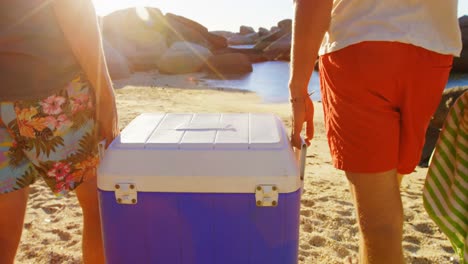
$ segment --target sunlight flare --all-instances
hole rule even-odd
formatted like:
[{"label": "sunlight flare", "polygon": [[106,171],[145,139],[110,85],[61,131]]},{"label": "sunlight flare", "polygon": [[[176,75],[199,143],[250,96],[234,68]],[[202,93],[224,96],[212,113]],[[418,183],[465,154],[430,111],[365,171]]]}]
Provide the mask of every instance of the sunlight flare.
[{"label": "sunlight flare", "polygon": [[145,7],[136,7],[136,12],[139,18],[140,17],[142,20],[147,21],[151,18],[150,17],[149,13]]}]

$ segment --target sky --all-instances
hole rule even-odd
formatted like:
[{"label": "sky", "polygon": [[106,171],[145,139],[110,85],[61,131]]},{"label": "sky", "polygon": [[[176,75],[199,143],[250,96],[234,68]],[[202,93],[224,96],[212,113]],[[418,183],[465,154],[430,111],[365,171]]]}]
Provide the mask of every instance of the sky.
[{"label": "sky", "polygon": [[[105,15],[115,10],[132,6],[150,6],[157,7],[164,13],[172,13],[186,17],[195,21],[207,27],[209,31],[218,30],[225,30],[234,32],[238,32],[241,25],[253,27],[256,31],[260,26],[269,29],[280,21],[286,18],[292,18],[293,14],[293,0],[93,0],[98,15]],[[468,15],[468,0],[458,0],[459,4],[458,9],[458,16]]]}]

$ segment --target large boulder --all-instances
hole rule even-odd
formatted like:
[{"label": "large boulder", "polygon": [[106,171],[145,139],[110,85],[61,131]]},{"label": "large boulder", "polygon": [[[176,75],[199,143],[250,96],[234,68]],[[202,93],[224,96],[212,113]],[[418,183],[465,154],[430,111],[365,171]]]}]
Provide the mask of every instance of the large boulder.
[{"label": "large boulder", "polygon": [[180,42],[184,41],[198,44],[205,47],[209,47],[209,43],[201,33],[200,30],[207,30],[197,23],[198,24],[193,24],[186,21],[187,19],[168,13],[165,17],[167,24],[166,32],[165,33],[169,46],[171,46],[176,42]]},{"label": "large boulder", "polygon": [[240,26],[239,34],[243,35],[247,35],[250,34],[255,33],[255,31],[252,27],[244,26]]},{"label": "large boulder", "polygon": [[210,33],[216,35],[221,36],[227,39],[237,34],[229,31],[210,31]]},{"label": "large boulder", "polygon": [[462,36],[463,48],[460,57],[458,57],[454,58],[452,71],[456,72],[467,73],[468,73],[468,16],[464,16],[460,18],[459,19],[459,23],[461,31]]},{"label": "large boulder", "polygon": [[160,59],[158,63],[158,67],[159,71],[163,73],[174,74],[182,74],[196,72],[200,70],[204,65],[208,58],[212,56],[212,53],[206,48],[200,45],[194,43],[186,42],[175,42]]},{"label": "large boulder", "polygon": [[153,8],[149,9],[145,8],[130,8],[116,11],[102,18],[103,35],[109,42],[112,46],[128,59],[133,70],[146,70],[154,68],[161,55],[167,50],[166,40],[159,30],[163,27],[159,18],[163,14],[157,9]]},{"label": "large boulder", "polygon": [[263,50],[266,57],[270,60],[283,60],[288,61],[290,60],[291,42],[292,37],[291,33],[288,33],[272,43]]},{"label": "large boulder", "polygon": [[273,33],[281,30],[280,29],[278,26],[272,26],[270,29],[270,33]]},{"label": "large boulder", "polygon": [[151,7],[144,7],[138,9],[144,9],[147,13],[143,15],[147,26],[161,33],[163,33],[164,32],[167,25],[164,14],[157,8]]},{"label": "large boulder", "polygon": [[189,28],[190,28],[198,32],[208,32],[207,28],[197,22],[194,21],[189,19],[182,16],[177,15],[170,13],[168,13],[165,15],[166,19],[173,20],[175,20]]},{"label": "large boulder", "polygon": [[427,130],[426,129],[425,140],[420,160],[418,165],[421,167],[428,167],[430,158],[431,158],[433,152],[439,136],[440,134],[440,129],[439,129],[429,126]]},{"label": "large boulder", "polygon": [[111,13],[105,16],[101,17],[100,22],[102,26],[102,30],[104,35],[117,32],[128,35],[137,34],[140,27],[155,30],[161,32],[165,29],[165,24],[164,17],[162,13],[158,8],[146,7],[138,7],[134,8],[130,8],[118,10]]},{"label": "large boulder", "polygon": [[116,50],[111,45],[107,40],[103,39],[103,47],[107,66],[111,79],[115,80],[122,79],[130,77],[131,73],[128,63],[127,59]]},{"label": "large boulder", "polygon": [[228,46],[227,41],[227,40],[225,37],[210,33],[211,32],[207,32],[203,33],[203,35],[206,39],[208,42],[210,46],[209,48],[212,50],[220,49],[224,48]]},{"label": "large boulder", "polygon": [[282,38],[282,37],[291,33],[290,31],[282,30],[278,29],[280,30],[273,31],[270,34],[260,38],[254,47],[254,49],[259,50],[263,50],[274,42]]},{"label": "large boulder", "polygon": [[454,103],[464,92],[468,90],[468,86],[463,86],[461,87],[456,87],[445,89],[442,95],[442,97],[438,107],[432,118],[429,125],[435,128],[440,129],[442,128],[449,111],[451,107]]},{"label": "large boulder", "polygon": [[463,49],[460,55],[460,57],[454,57],[453,62],[452,72],[464,73],[468,73],[468,46],[465,46],[467,47]]},{"label": "large boulder", "polygon": [[428,130],[426,132],[425,143],[419,164],[419,166],[426,167],[428,163],[434,149],[441,130],[443,126],[450,109],[455,102],[464,92],[468,91],[468,85],[463,87],[457,87],[451,88],[444,90],[440,103],[429,124]]},{"label": "large boulder", "polygon": [[228,44],[231,45],[251,45],[255,44],[258,39],[258,34],[256,33],[253,33],[245,35],[238,34],[234,35],[227,40]]},{"label": "large boulder", "polygon": [[199,44],[210,49],[217,49],[227,47],[227,40],[223,36],[219,36],[215,34],[208,32],[207,28],[196,22],[187,18],[169,13],[165,17],[167,25],[166,33],[168,41],[170,45],[175,42],[182,41],[186,41]]},{"label": "large boulder", "polygon": [[215,55],[209,58],[205,67],[205,70],[210,73],[213,73],[218,75],[225,74],[241,74],[245,73],[252,72],[252,64],[249,59],[247,55],[239,53],[227,53],[225,54],[221,54]]},{"label": "large boulder", "polygon": [[269,35],[270,33],[270,31],[268,29],[261,27],[258,29],[258,33],[259,37],[263,37]]},{"label": "large boulder", "polygon": [[217,55],[221,54],[240,53],[246,55],[252,63],[259,62],[263,62],[268,60],[263,53],[263,51],[259,51],[254,49],[248,48],[236,48],[229,47],[221,49],[215,51],[214,54]]},{"label": "large boulder", "polygon": [[286,20],[279,21],[277,27],[272,27],[270,31],[271,33],[259,39],[259,40],[255,46],[254,49],[261,50],[263,50],[274,43],[275,42],[281,39],[280,43],[283,43],[285,40],[282,38],[290,38],[292,30],[292,20],[290,19],[284,19]]},{"label": "large boulder", "polygon": [[156,68],[157,63],[160,58],[166,51],[168,47],[167,46],[166,41],[163,35],[157,32],[153,32],[152,37],[153,39],[149,42],[141,42],[128,39],[123,36],[115,35],[107,37],[108,40],[114,48],[115,48],[123,55],[127,58],[131,67],[135,71],[143,71],[152,69]]},{"label": "large boulder", "polygon": [[283,20],[278,22],[278,24],[277,24],[280,29],[281,30],[287,32],[291,32],[292,30],[292,20],[290,19],[285,19]]}]

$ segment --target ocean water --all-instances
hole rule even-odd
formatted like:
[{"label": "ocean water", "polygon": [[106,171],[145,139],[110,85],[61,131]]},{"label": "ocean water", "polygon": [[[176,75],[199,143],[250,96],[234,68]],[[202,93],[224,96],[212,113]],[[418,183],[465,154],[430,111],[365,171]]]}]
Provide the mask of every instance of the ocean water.
[{"label": "ocean water", "polygon": [[[233,75],[227,76],[223,79],[213,79],[207,78],[203,80],[208,86],[213,87],[225,88],[242,89],[255,92],[262,98],[264,102],[270,103],[287,102],[289,95],[288,85],[289,75],[289,62],[279,61],[267,61],[269,62],[253,63],[253,72],[243,75]],[[312,93],[311,98],[315,101],[320,101],[321,99],[318,73],[314,71],[308,87],[309,93]],[[452,75],[447,84],[447,88],[458,86],[468,85],[468,74]]]}]

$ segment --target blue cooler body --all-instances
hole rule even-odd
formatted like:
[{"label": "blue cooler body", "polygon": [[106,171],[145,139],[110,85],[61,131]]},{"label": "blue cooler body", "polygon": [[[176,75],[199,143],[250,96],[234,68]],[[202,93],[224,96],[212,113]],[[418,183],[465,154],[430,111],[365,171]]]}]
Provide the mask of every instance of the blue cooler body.
[{"label": "blue cooler body", "polygon": [[[297,264],[298,254],[300,198],[301,194],[303,166],[297,159],[289,144],[283,124],[275,116],[267,114],[157,114],[141,114],[126,127],[105,153],[98,172],[99,197],[105,250],[107,263],[220,264],[266,263],[273,264]],[[303,161],[305,154],[304,149],[301,156]]]}]

